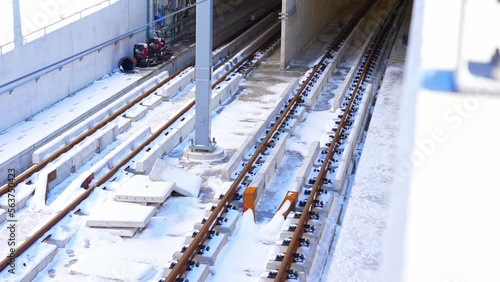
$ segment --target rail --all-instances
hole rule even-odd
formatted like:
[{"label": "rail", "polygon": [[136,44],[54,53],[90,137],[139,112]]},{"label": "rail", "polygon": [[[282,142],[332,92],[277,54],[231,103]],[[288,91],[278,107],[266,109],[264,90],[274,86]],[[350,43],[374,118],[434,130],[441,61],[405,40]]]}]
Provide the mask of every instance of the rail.
[{"label": "rail", "polygon": [[340,140],[342,129],[346,124],[351,107],[356,99],[356,95],[365,77],[370,71],[371,64],[376,56],[377,51],[381,46],[382,40],[394,21],[395,15],[394,11],[398,8],[400,1],[398,1],[393,8],[390,14],[387,18],[383,28],[378,35],[367,59],[363,67],[362,72],[352,92],[352,94],[341,118],[340,123],[331,142],[326,155],[321,167],[318,175],[314,183],[309,197],[304,207],[296,228],[292,236],[292,238],[275,277],[275,282],[284,282],[288,277],[288,273],[290,269],[291,265],[294,260],[294,256],[300,244],[300,240],[304,233],[306,225],[312,211],[313,204],[317,198],[328,168],[332,159],[334,153],[340,144]]}]

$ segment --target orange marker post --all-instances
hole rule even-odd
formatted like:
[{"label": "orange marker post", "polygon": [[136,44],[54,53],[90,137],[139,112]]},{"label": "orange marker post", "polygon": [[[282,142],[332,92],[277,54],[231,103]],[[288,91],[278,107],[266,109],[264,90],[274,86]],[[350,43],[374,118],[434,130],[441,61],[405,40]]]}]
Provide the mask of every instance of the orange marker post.
[{"label": "orange marker post", "polygon": [[255,187],[247,187],[244,192],[243,195],[243,214],[246,210],[251,209],[254,211],[254,215],[255,213],[255,200],[257,196],[257,188]]},{"label": "orange marker post", "polygon": [[298,192],[292,191],[288,191],[284,199],[278,208],[278,212],[280,210],[287,200],[290,201],[290,205],[288,209],[283,213],[283,215],[286,219],[286,217],[293,208],[295,206],[298,195]]}]

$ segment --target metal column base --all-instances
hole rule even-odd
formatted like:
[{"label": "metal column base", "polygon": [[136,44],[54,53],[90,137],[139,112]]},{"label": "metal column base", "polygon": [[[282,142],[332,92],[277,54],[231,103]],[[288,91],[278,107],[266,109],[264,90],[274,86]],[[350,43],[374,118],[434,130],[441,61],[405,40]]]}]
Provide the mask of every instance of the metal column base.
[{"label": "metal column base", "polygon": [[211,151],[209,151],[205,149],[201,150],[197,150],[196,148],[189,147],[184,150],[183,154],[188,160],[205,161],[214,161],[223,159],[225,156],[225,152],[223,148],[217,147],[213,147]]}]

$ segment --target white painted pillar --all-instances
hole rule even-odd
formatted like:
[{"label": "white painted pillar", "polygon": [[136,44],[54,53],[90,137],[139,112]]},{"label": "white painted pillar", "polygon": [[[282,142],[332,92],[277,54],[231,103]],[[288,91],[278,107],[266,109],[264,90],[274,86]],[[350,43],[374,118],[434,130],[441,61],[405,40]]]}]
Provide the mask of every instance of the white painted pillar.
[{"label": "white painted pillar", "polygon": [[210,101],[211,93],[212,61],[212,47],[213,13],[213,0],[197,0],[196,13],[196,91],[195,98],[196,102],[195,107],[196,111],[195,130],[195,136],[194,143],[191,147],[192,150],[209,151],[213,151],[213,145],[210,140]]}]

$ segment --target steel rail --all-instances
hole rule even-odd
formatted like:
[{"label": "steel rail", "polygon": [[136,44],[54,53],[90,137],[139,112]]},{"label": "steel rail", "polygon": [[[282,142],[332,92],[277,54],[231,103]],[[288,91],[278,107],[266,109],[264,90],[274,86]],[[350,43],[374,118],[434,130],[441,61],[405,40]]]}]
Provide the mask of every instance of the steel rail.
[{"label": "steel rail", "polygon": [[[191,109],[196,104],[194,99],[158,130],[149,137],[123,159],[96,181],[80,195],[68,204],[68,206],[56,214],[46,223],[42,226],[18,246],[15,252],[15,257],[19,257],[19,255],[23,253],[63,218],[74,209],[90,195],[93,190],[103,184],[114,176],[119,169],[124,166],[134,157],[172,125]],[[248,54],[241,61],[236,64],[222,77],[212,85],[212,89],[214,88],[226,78],[228,74],[236,70],[244,63],[251,59],[254,55],[271,41],[279,33],[279,29],[271,35]],[[6,256],[0,263],[0,271],[4,270],[9,265],[10,258]]]},{"label": "steel rail", "polygon": [[[89,130],[75,138],[68,144],[54,152],[50,156],[39,163],[32,166],[14,178],[12,182],[7,183],[0,187],[0,196],[6,194],[10,189],[10,187],[15,187],[38,171],[45,167],[49,163],[53,161],[63,154],[67,152],[88,137],[135,105],[145,98],[186,69],[195,65],[195,61],[193,60],[186,65],[148,90],[144,93],[137,97],[114,113],[95,125]],[[252,23],[246,26],[230,37],[223,42],[213,47],[213,51],[232,41],[256,24]],[[270,12],[263,15],[255,21],[257,23],[274,12]],[[227,75],[227,72],[224,77],[224,79]]]},{"label": "steel rail", "polygon": [[[334,153],[340,144],[340,139],[342,128],[345,127],[348,116],[356,97],[356,94],[365,77],[369,71],[371,64],[383,37],[391,25],[394,18],[392,11],[386,19],[385,27],[380,32],[363,68],[361,75],[352,92],[351,97],[342,117],[339,125],[332,140],[317,177],[311,190],[310,195],[304,207],[289,245],[275,277],[275,282],[283,282],[287,279],[288,271],[293,261],[294,254],[298,248],[300,239],[303,235],[314,201],[317,200],[322,183],[326,175],[327,170]],[[397,2],[392,10],[396,9]]]},{"label": "steel rail", "polygon": [[267,144],[274,135],[283,122],[285,118],[296,104],[300,101],[301,95],[321,65],[335,48],[340,45],[357,23],[362,16],[367,12],[369,8],[374,4],[373,0],[364,5],[341,32],[320,62],[314,67],[311,74],[302,85],[294,98],[290,102],[258,147],[256,151],[244,167],[233,183],[229,188],[196,235],[190,244],[185,250],[181,257],[175,264],[168,275],[165,279],[166,282],[174,282],[183,275],[189,266],[189,262],[195,257],[198,252],[200,246],[207,238],[217,219],[226,206],[231,202],[239,185],[245,177],[245,175],[253,169],[253,163],[257,160],[258,156],[266,150]]}]

